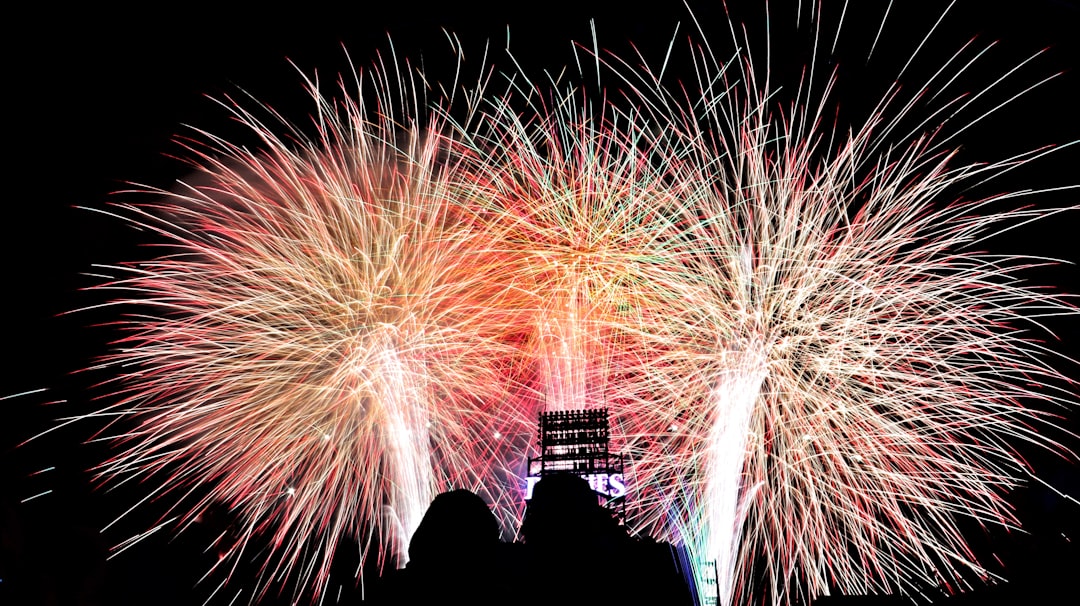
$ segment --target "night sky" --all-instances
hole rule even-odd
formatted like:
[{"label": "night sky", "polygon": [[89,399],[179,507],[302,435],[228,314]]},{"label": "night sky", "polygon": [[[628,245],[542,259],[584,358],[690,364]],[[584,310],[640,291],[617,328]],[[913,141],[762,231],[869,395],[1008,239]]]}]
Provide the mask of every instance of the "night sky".
[{"label": "night sky", "polygon": [[[0,396],[45,390],[0,401],[4,551],[2,592],[10,589],[13,565],[35,590],[38,597],[55,592],[61,604],[201,604],[207,591],[191,587],[214,555],[201,553],[200,537],[160,535],[105,564],[107,549],[155,519],[147,514],[121,529],[98,532],[139,494],[139,486],[108,493],[94,488],[88,469],[108,455],[107,445],[88,442],[100,425],[77,423],[23,446],[16,445],[65,417],[87,412],[107,401],[108,372],[87,371],[116,334],[99,325],[115,319],[108,310],[64,313],[103,302],[100,295],[83,290],[96,283],[94,265],[148,257],[141,235],[120,221],[79,207],[105,208],[129,182],[165,187],[187,174],[174,139],[191,125],[224,135],[235,131],[223,109],[209,98],[248,93],[302,124],[311,109],[299,72],[318,72],[328,91],[349,60],[364,67],[393,50],[435,80],[452,79],[454,63],[443,29],[456,33],[465,45],[466,69],[478,69],[485,39],[491,41],[491,59],[509,72],[503,50],[509,29],[510,50],[531,75],[573,64],[571,40],[590,44],[590,19],[595,19],[600,47],[631,58],[631,42],[651,61],[660,62],[679,21],[678,50],[695,28],[688,12],[679,7],[662,12],[635,12],[628,3],[560,2],[428,7],[391,2],[377,9],[308,8],[241,11],[177,5],[132,12],[83,6],[62,9],[39,3],[7,21],[14,35],[4,36],[7,190],[3,221],[3,342],[7,345]],[[1080,2],[1028,0],[1005,10],[966,0],[951,10],[910,73],[928,74],[969,38],[1001,41],[951,90],[975,93],[1038,50],[1047,51],[990,95],[994,106],[1051,74],[1064,73],[979,123],[958,139],[962,161],[994,161],[1028,149],[1080,140],[1080,41]],[[999,558],[1012,582],[944,602],[948,604],[1004,603],[1022,597],[1034,599],[1071,586],[1068,570],[1079,571],[1080,507],[1037,485],[1019,490],[1010,498],[1031,534],[973,531],[972,542],[990,561]],[[893,7],[872,62],[865,63],[865,42],[875,35],[884,6],[849,8],[840,39],[838,104],[855,117],[871,107],[941,11]],[[1080,210],[1016,230],[986,246],[1008,253],[1026,253],[1080,263]],[[1080,144],[1005,175],[982,193],[1079,184]],[[1031,464],[1053,485],[1080,497],[1080,466],[1046,453],[1031,453]],[[732,48],[720,2],[699,2],[693,8],[718,57],[728,57]],[[1032,271],[1031,280],[1080,294],[1080,269],[1069,266]],[[1073,357],[1080,357],[1080,319],[1049,321],[1059,338],[1048,347]],[[1030,205],[1050,207],[1080,204],[1080,191],[1030,197]],[[803,63],[787,36],[775,35],[775,55]],[[671,78],[693,82],[693,73],[676,52]],[[758,2],[735,2],[754,7],[738,14],[759,23]],[[1080,409],[1074,409],[1065,426],[1080,430]],[[830,3],[831,22],[835,23],[842,3]],[[1080,366],[1064,364],[1072,377],[1080,377]],[[798,75],[793,63],[779,74]]]}]

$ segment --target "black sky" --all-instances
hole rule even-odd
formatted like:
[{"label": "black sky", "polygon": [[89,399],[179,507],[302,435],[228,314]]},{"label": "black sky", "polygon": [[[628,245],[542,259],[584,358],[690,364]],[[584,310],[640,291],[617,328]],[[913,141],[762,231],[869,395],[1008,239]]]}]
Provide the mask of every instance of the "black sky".
[{"label": "black sky", "polygon": [[[108,374],[78,371],[107,350],[108,330],[91,326],[110,319],[107,312],[64,313],[102,300],[80,290],[95,283],[93,265],[143,257],[140,236],[122,223],[77,207],[103,208],[130,181],[165,187],[185,174],[184,166],[167,155],[180,152],[173,140],[188,124],[216,131],[230,128],[224,111],[207,97],[246,91],[301,123],[308,112],[300,77],[289,61],[308,74],[317,69],[328,84],[347,64],[343,46],[357,65],[366,66],[392,49],[438,79],[449,79],[453,62],[443,29],[456,32],[465,44],[469,65],[477,65],[484,40],[490,40],[494,59],[508,66],[501,52],[509,31],[510,49],[531,74],[571,64],[571,40],[590,43],[590,19],[595,19],[600,47],[628,57],[632,40],[647,58],[659,62],[679,21],[679,46],[695,28],[689,13],[680,7],[642,12],[626,2],[551,2],[545,3],[450,3],[434,8],[387,1],[377,8],[308,7],[241,10],[181,5],[128,10],[85,6],[61,9],[40,3],[9,17],[4,43],[7,192],[2,224],[4,366],[0,397],[43,388],[47,392],[0,400],[5,515],[14,515],[23,543],[34,546],[25,561],[56,567],[42,578],[72,574],[135,587],[124,596],[156,596],[157,586],[171,588],[177,604],[196,603],[188,589],[196,547],[156,541],[99,569],[101,552],[122,536],[96,533],[115,514],[123,499],[94,490],[86,470],[104,455],[103,445],[83,445],[96,427],[80,424],[20,448],[14,446],[69,414],[88,411],[107,390],[90,388]],[[1026,149],[1080,140],[1080,41],[1080,5],[1074,1],[1034,0],[1005,4],[964,0],[948,12],[932,42],[914,64],[912,74],[927,73],[969,38],[1000,42],[961,82],[975,92],[1030,55],[1045,48],[1046,52],[992,95],[1000,102],[1050,74],[1064,73],[966,132],[960,141],[964,160],[995,160]],[[876,100],[942,9],[919,10],[898,1],[890,15],[873,61],[867,67],[863,43],[875,34],[884,6],[850,8],[840,43],[841,105],[859,109]],[[1076,563],[1079,508],[1038,487],[1017,491],[1016,504],[1031,526],[1032,538],[1012,538],[987,546],[1016,570],[1011,592],[1039,592],[1062,583],[1062,572]],[[1001,239],[1002,249],[1080,262],[1080,211],[1021,229]],[[1000,179],[1001,189],[1049,187],[1080,183],[1080,144]],[[720,2],[700,2],[693,11],[720,57],[731,48]],[[1032,459],[1054,484],[1080,496],[1077,465],[1039,454]],[[1075,267],[1033,272],[1034,279],[1080,294],[1080,273]],[[1049,346],[1074,357],[1080,354],[1078,320],[1052,322],[1062,340]],[[1033,206],[1080,204],[1080,192],[1032,197]],[[738,14],[760,21],[760,2],[731,2],[752,7]],[[776,55],[792,54],[790,37],[775,37]],[[671,69],[689,80],[693,74],[683,63]],[[1080,410],[1073,411],[1069,427],[1080,428]],[[828,3],[834,21],[842,3]],[[23,503],[19,501],[48,490],[53,492]]]}]

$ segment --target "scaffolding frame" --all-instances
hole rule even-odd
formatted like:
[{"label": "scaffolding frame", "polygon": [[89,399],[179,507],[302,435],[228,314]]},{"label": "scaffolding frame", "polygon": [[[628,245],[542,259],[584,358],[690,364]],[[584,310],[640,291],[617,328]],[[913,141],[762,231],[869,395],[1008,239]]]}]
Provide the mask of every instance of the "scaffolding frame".
[{"label": "scaffolding frame", "polygon": [[528,459],[528,471],[530,476],[539,477],[556,473],[571,473],[589,481],[604,507],[611,511],[621,525],[625,523],[626,494],[612,497],[611,477],[617,475],[624,477],[624,456],[609,451],[610,433],[608,411],[605,407],[564,411],[540,412],[538,426],[538,444],[540,456]]}]

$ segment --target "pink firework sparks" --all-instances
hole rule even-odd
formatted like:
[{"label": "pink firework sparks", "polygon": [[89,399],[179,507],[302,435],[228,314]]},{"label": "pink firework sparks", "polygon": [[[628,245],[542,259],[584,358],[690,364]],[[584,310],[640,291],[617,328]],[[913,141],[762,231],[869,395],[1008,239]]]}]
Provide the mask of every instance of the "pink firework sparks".
[{"label": "pink firework sparks", "polygon": [[[159,487],[147,496],[176,498],[178,523],[185,526],[211,504],[220,503],[238,513],[241,530],[235,544],[222,547],[224,566],[243,555],[254,537],[269,534],[273,546],[256,593],[267,590],[270,580],[287,576],[318,598],[341,539],[358,538],[365,554],[405,556],[408,538],[436,491],[462,485],[487,495],[498,508],[516,513],[515,493],[485,489],[507,457],[495,435],[523,434],[528,425],[512,411],[490,409],[506,399],[506,361],[514,352],[497,304],[501,298],[480,242],[449,201],[448,139],[438,121],[391,114],[380,96],[376,117],[360,101],[333,102],[311,87],[317,113],[317,135],[309,136],[280,119],[283,138],[238,104],[225,106],[261,139],[261,149],[252,152],[204,132],[188,145],[198,175],[177,191],[147,190],[151,203],[118,205],[116,214],[163,237],[171,251],[153,260],[110,269],[126,275],[99,288],[120,297],[112,304],[139,309],[120,324],[128,334],[103,364],[118,370],[118,403],[91,416],[131,418],[116,441],[120,451],[99,470],[114,481],[152,479]],[[364,83],[389,88],[377,73]]]},{"label": "pink firework sparks", "polygon": [[[672,172],[664,181],[680,203],[682,235],[668,257],[692,277],[662,317],[670,321],[653,375],[667,378],[635,389],[644,396],[617,400],[632,407],[618,412],[634,462],[634,480],[659,494],[636,507],[637,523],[688,545],[698,587],[714,582],[721,604],[751,602],[760,590],[775,604],[839,593],[916,592],[927,586],[963,586],[966,573],[989,576],[960,533],[962,518],[1005,527],[1017,524],[1004,494],[1032,473],[1017,451],[1021,443],[1067,452],[1043,431],[1055,424],[1057,406],[1075,406],[1075,396],[1060,389],[1069,383],[1042,342],[1041,317],[1076,314],[1068,299],[1022,283],[1017,274],[1047,261],[980,252],[983,241],[1019,223],[1065,210],[1000,209],[1013,193],[965,202],[958,191],[1040,156],[1043,149],[991,164],[952,165],[953,137],[983,117],[962,98],[930,106],[931,118],[906,132],[923,95],[906,98],[891,88],[864,123],[826,124],[835,75],[803,74],[789,107],[782,106],[767,63],[755,63],[747,49],[725,64],[697,49],[700,98],[668,90],[651,70],[608,60],[636,90],[635,106],[651,108],[659,135],[650,142]],[[981,55],[965,47],[918,90],[942,88]],[[731,28],[737,48],[753,46]],[[816,40],[811,65],[821,62]]]},{"label": "pink firework sparks", "polygon": [[197,176],[175,191],[141,187],[146,203],[123,203],[108,211],[161,237],[168,251],[153,260],[111,268],[119,277],[98,287],[129,313],[119,324],[127,333],[101,365],[114,371],[115,403],[89,417],[115,419],[116,455],[99,468],[108,481],[150,480],[147,497],[173,504],[162,520],[183,528],[213,504],[223,504],[238,515],[240,531],[219,566],[229,569],[270,536],[253,600],[284,577],[318,600],[342,539],[358,539],[365,555],[399,555],[435,492],[463,486],[484,494],[507,529],[515,527],[522,503],[514,477],[527,456],[536,411],[606,406],[632,464],[629,521],[634,529],[687,545],[698,587],[714,582],[721,603],[792,602],[829,593],[904,592],[988,573],[965,543],[958,519],[1013,526],[1004,493],[1031,473],[1016,449],[1026,444],[1059,449],[1040,429],[1052,425],[1046,406],[1075,403],[1039,337],[1042,316],[1075,313],[1066,299],[1020,282],[1021,273],[1041,260],[979,252],[986,238],[1052,210],[1001,210],[1012,194],[965,200],[960,190],[1041,156],[1037,151],[987,165],[955,164],[957,137],[985,115],[943,91],[982,54],[965,47],[908,98],[890,88],[866,120],[831,124],[833,77],[816,40],[804,79],[781,84],[731,25],[738,52],[726,63],[694,50],[697,93],[663,84],[662,72],[611,58],[594,66],[631,90],[617,101],[560,85],[512,84],[501,98],[471,98],[467,120],[387,91],[415,89],[413,79],[370,75],[336,101],[311,88],[316,110],[310,133],[263,107],[223,104],[260,142],[255,151],[202,131],[186,144]]}]

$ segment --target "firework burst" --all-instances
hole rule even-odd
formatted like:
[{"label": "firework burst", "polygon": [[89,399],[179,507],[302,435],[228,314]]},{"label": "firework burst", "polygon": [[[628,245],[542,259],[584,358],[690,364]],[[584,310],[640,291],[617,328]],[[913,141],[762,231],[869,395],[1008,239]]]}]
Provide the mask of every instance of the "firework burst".
[{"label": "firework burst", "polygon": [[[121,451],[99,470],[113,480],[152,479],[160,486],[151,497],[169,496],[179,504],[169,512],[184,527],[211,504],[223,504],[238,514],[240,529],[235,544],[218,546],[232,564],[260,534],[272,537],[258,590],[266,590],[270,580],[289,576],[318,596],[342,538],[359,538],[364,553],[405,556],[407,541],[435,492],[453,486],[473,487],[501,507],[516,508],[512,495],[485,491],[504,454],[490,437],[519,423],[513,412],[491,413],[486,404],[500,401],[508,379],[500,366],[509,356],[501,322],[486,299],[498,300],[474,235],[456,215],[447,195],[448,145],[437,121],[404,114],[381,98],[374,113],[359,101],[331,102],[311,86],[318,113],[314,137],[278,119],[279,135],[239,104],[225,104],[260,140],[259,151],[250,151],[204,132],[187,145],[199,176],[176,192],[148,190],[152,203],[120,205],[117,214],[162,236],[171,251],[152,261],[111,268],[128,275],[100,287],[121,297],[114,304],[139,308],[120,325],[128,334],[103,364],[118,369],[121,401],[93,416],[130,418],[117,442]],[[377,74],[369,82],[389,88]]]},{"label": "firework burst", "polygon": [[[142,187],[148,203],[119,205],[111,212],[160,236],[168,251],[154,260],[111,268],[122,275],[99,288],[132,313],[119,324],[126,334],[102,365],[115,371],[116,403],[90,417],[114,419],[118,454],[99,469],[110,481],[152,480],[149,498],[169,498],[164,520],[184,528],[210,505],[225,504],[239,519],[238,539],[221,547],[228,568],[271,537],[255,596],[283,577],[318,598],[341,540],[358,537],[366,554],[400,553],[435,491],[465,486],[486,496],[507,529],[515,527],[522,505],[514,477],[526,460],[535,412],[606,406],[633,468],[628,520],[634,529],[686,544],[700,588],[713,567],[722,603],[748,602],[764,592],[774,604],[830,593],[909,592],[987,572],[964,542],[957,519],[1015,526],[1003,494],[1030,472],[1017,451],[1023,445],[1060,448],[1040,430],[1052,424],[1044,406],[1073,402],[1037,337],[1039,317],[1074,312],[1063,298],[1024,284],[1017,276],[1037,260],[979,252],[987,237],[1050,211],[1001,210],[1011,195],[964,200],[961,190],[1039,156],[1034,152],[989,165],[955,165],[951,138],[982,117],[960,99],[929,104],[890,88],[866,121],[827,125],[833,79],[808,71],[785,106],[768,69],[742,50],[722,65],[708,51],[694,54],[699,92],[668,89],[661,74],[612,58],[595,64],[631,86],[618,102],[572,88],[510,85],[508,94],[481,103],[476,92],[467,120],[387,92],[416,88],[376,74],[335,102],[310,86],[316,109],[312,129],[297,128],[268,108],[223,104],[257,139],[256,151],[201,131],[186,146],[198,176],[174,192]],[[981,54],[962,50],[920,89],[942,91]]]},{"label": "firework burst", "polygon": [[[904,134],[923,95],[904,99],[891,88],[865,122],[850,127],[824,123],[836,78],[805,74],[790,106],[783,108],[765,65],[755,64],[748,49],[723,65],[698,49],[696,63],[701,95],[696,99],[668,92],[654,72],[611,62],[636,89],[638,106],[650,107],[663,143],[653,142],[671,172],[665,183],[679,203],[681,235],[669,252],[690,280],[668,308],[657,370],[667,381],[640,386],[620,416],[634,463],[635,481],[668,491],[639,504],[637,522],[687,545],[699,588],[714,574],[722,604],[749,602],[759,590],[777,604],[830,593],[915,592],[926,586],[964,587],[966,573],[989,577],[961,535],[961,518],[1004,527],[1018,524],[1004,495],[1032,472],[1018,452],[1023,444],[1067,452],[1044,431],[1056,423],[1056,407],[1076,402],[1061,386],[1068,383],[1041,342],[1041,317],[1076,313],[1067,299],[1023,283],[1017,275],[1046,261],[980,251],[985,239],[1052,210],[1001,209],[1012,193],[965,201],[959,191],[1041,155],[1035,151],[992,164],[954,165],[949,140],[986,114],[963,117],[968,103],[959,98],[928,110],[933,117]],[[950,83],[980,53],[960,51],[919,90]],[[737,38],[737,47],[751,49],[751,41]]]},{"label": "firework burst", "polygon": [[499,290],[520,292],[522,335],[518,343],[525,378],[520,383],[535,386],[525,397],[535,401],[525,409],[564,410],[610,405],[632,392],[623,389],[630,375],[646,369],[656,333],[668,325],[658,319],[686,281],[681,267],[670,262],[669,252],[677,235],[671,206],[679,202],[661,184],[669,169],[651,162],[658,157],[632,117],[608,113],[611,108],[601,103],[598,110],[577,92],[552,94],[547,103],[526,103],[527,111],[514,110],[512,94],[490,103],[479,128],[462,138],[470,142],[469,159],[460,163],[464,177],[455,198],[466,201],[477,230],[486,234],[508,277],[508,284]]}]

